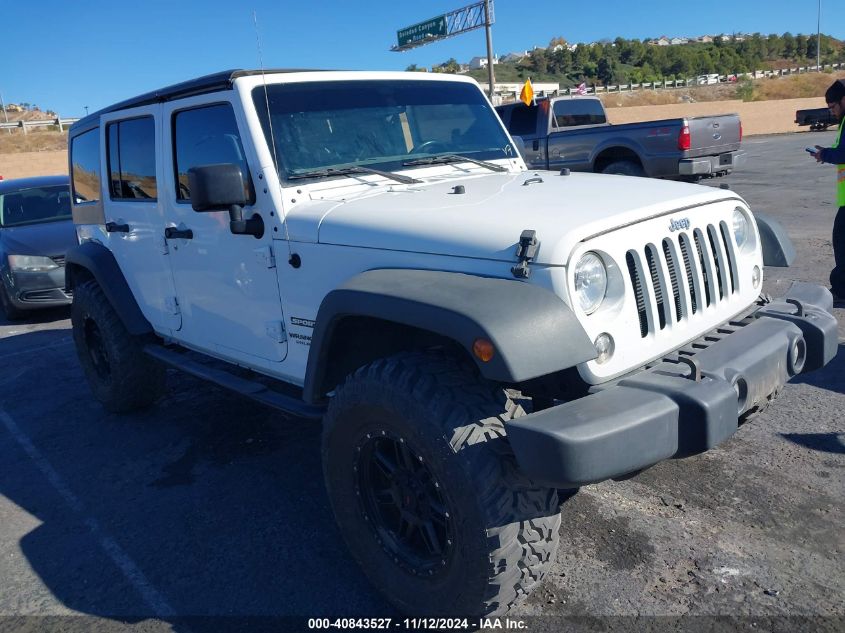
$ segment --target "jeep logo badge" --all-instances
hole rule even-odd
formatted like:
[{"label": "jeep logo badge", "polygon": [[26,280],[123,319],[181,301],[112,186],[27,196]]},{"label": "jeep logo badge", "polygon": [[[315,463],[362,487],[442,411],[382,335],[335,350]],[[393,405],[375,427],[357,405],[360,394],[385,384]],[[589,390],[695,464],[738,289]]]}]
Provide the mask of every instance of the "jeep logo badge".
[{"label": "jeep logo badge", "polygon": [[690,225],[690,222],[688,218],[683,218],[678,220],[670,219],[670,224],[669,228],[670,232],[672,232],[683,229],[689,229]]}]

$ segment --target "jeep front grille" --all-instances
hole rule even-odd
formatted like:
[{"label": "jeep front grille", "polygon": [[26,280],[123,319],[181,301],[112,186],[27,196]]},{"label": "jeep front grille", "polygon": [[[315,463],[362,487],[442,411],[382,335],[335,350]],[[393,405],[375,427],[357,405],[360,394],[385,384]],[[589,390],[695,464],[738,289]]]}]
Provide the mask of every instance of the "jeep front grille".
[{"label": "jeep front grille", "polygon": [[653,244],[647,244],[641,249],[631,249],[626,254],[626,261],[640,326],[640,333],[642,338],[682,322],[698,312],[726,301],[737,292],[737,257],[726,221],[718,225],[708,224],[704,229],[696,228],[663,238],[660,249]]}]

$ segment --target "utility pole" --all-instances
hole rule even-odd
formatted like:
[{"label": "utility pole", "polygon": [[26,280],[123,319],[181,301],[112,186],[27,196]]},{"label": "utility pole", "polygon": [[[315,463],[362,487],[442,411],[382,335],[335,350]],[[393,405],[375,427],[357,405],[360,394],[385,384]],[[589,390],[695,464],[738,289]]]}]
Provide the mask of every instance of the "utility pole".
[{"label": "utility pole", "polygon": [[820,59],[820,18],[821,0],[818,0],[818,10],[817,33],[817,72],[821,72]]},{"label": "utility pole", "polygon": [[493,67],[494,63],[493,58],[492,37],[491,26],[492,23],[490,11],[490,0],[485,0],[485,25],[487,49],[488,69],[488,87],[489,85],[488,95],[492,103],[494,92],[494,71]]},{"label": "utility pole", "polygon": [[[5,123],[8,123],[8,117],[4,103],[2,99],[2,94],[0,94],[0,109],[2,109],[4,117]],[[8,134],[12,134],[12,133],[11,129],[7,128],[7,130]]]}]

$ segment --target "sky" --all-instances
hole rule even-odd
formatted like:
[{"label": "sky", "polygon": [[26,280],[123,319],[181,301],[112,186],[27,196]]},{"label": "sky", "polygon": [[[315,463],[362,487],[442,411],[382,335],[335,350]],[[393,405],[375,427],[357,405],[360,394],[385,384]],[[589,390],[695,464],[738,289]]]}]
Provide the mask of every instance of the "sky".
[{"label": "sky", "polygon": [[[453,57],[462,63],[487,54],[484,28],[402,53],[390,51],[399,29],[471,4],[475,0],[357,0],[81,0],[40,0],[2,3],[2,51],[0,55],[0,94],[5,104],[26,102],[58,112],[62,117],[78,117],[127,98],[174,83],[226,69],[261,67],[253,13],[257,18],[264,67],[369,70],[403,70],[411,64],[429,67]],[[558,0],[494,0],[493,51],[498,55],[547,45],[554,36],[574,43],[619,38],[636,39],[727,33],[816,33],[819,0],[736,0],[732,2],[703,2],[608,0],[593,3]],[[831,0],[821,0],[821,32],[845,40],[845,13]]]}]

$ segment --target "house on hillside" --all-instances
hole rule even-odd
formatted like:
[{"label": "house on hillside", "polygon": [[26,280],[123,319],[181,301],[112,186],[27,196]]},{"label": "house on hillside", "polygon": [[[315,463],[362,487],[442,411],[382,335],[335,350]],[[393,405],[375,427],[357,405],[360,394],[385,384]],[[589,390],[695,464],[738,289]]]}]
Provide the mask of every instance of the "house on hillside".
[{"label": "house on hillside", "polygon": [[657,39],[648,40],[647,43],[651,45],[662,46],[666,46],[670,45],[670,40],[666,36],[662,36]]},{"label": "house on hillside", "polygon": [[[469,70],[475,70],[487,68],[488,60],[487,56],[481,57],[476,56],[471,59],[469,63]],[[497,57],[493,57],[493,66],[497,65],[499,61]]]},{"label": "house on hillside", "polygon": [[682,38],[677,37],[670,39],[670,45],[682,45],[690,43],[688,42],[690,41],[686,38]]},{"label": "house on hillside", "polygon": [[713,37],[708,35],[704,35],[696,39],[700,42],[703,43],[712,43],[713,41]]},{"label": "house on hillside", "polygon": [[528,51],[521,52],[512,52],[505,55],[500,59],[504,63],[514,63],[519,61],[523,59],[528,55]]}]

